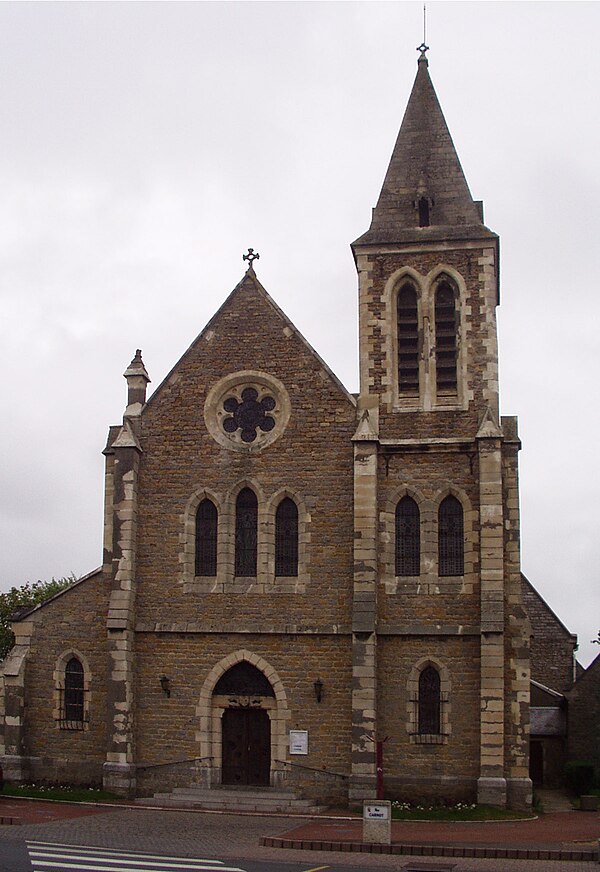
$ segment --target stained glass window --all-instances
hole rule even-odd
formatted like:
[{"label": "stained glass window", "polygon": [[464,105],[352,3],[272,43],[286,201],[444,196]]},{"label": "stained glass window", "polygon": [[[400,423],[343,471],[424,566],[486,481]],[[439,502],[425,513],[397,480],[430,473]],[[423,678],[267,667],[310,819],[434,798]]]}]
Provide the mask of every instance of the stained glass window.
[{"label": "stained glass window", "polygon": [[211,499],[205,499],[199,504],[196,514],[195,559],[195,576],[216,576],[217,570],[217,529],[218,519],[217,510]]},{"label": "stained glass window", "polygon": [[396,506],[395,527],[395,576],[415,576],[420,574],[420,516],[419,509],[415,501],[410,496],[404,496]]},{"label": "stained glass window", "polygon": [[67,663],[65,668],[64,687],[64,719],[68,729],[70,724],[82,724],[84,720],[84,670],[82,665],[78,658],[72,656]]},{"label": "stained glass window", "polygon": [[250,488],[244,488],[238,495],[236,503],[235,552],[235,575],[243,577],[257,576],[257,532],[258,510],[257,497]]},{"label": "stained glass window", "polygon": [[290,577],[298,575],[298,513],[297,506],[291,498],[284,498],[277,507],[275,522],[275,575],[279,577]]},{"label": "stained glass window", "polygon": [[423,735],[436,735],[440,734],[441,687],[440,682],[440,676],[437,670],[432,666],[428,666],[420,672],[419,681],[418,720],[418,734]]},{"label": "stained glass window", "polygon": [[453,496],[447,496],[440,505],[438,515],[438,554],[439,566],[438,571],[440,576],[459,576],[464,574],[464,525],[462,504]]}]

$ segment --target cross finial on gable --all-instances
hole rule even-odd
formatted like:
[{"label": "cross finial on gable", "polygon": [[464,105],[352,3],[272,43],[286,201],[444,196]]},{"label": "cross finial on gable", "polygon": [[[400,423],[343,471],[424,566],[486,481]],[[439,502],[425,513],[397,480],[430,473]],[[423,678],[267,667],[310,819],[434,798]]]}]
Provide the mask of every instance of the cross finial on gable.
[{"label": "cross finial on gable", "polygon": [[249,248],[248,253],[243,255],[243,260],[249,262],[249,269],[254,270],[253,264],[254,260],[259,259],[261,254],[255,253],[253,248]]}]

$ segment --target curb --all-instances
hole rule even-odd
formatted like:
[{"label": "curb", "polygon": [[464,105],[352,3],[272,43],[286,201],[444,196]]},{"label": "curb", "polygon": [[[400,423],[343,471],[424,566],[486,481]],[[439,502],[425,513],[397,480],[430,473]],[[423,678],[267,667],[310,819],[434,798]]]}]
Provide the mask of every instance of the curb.
[{"label": "curb", "polygon": [[314,840],[300,840],[272,837],[260,837],[259,844],[264,847],[290,849],[395,855],[426,856],[469,858],[534,860],[591,861],[598,861],[598,851],[594,849],[577,849],[557,850],[538,848],[520,848],[426,845],[396,844],[381,844],[347,841],[341,842]]}]

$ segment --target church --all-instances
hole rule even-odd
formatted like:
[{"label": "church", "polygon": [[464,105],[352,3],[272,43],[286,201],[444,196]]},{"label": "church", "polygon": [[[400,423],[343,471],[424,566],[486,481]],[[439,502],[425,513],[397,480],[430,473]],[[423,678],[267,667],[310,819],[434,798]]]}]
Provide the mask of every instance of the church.
[{"label": "church", "polygon": [[360,392],[348,392],[260,283],[257,256],[250,248],[244,277],[153,394],[147,396],[148,372],[139,350],[125,371],[127,398],[122,424],[110,427],[106,445],[103,566],[13,622],[16,644],[3,664],[4,712],[0,760],[6,779],[96,783],[126,797],[197,787],[206,796],[230,788],[279,791],[317,803],[355,804],[384,790],[391,799],[473,801],[500,807],[527,808],[533,795],[529,774],[530,624],[523,602],[520,566],[517,421],[500,415],[496,310],[499,300],[499,239],[484,223],[482,203],[472,198],[431,80],[423,45],[416,77],[369,228],[351,244],[358,276]]}]

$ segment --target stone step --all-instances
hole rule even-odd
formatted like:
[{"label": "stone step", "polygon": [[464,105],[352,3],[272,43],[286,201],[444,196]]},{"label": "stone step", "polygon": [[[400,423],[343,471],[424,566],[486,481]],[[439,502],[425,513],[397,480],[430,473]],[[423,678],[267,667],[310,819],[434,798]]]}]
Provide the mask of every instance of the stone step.
[{"label": "stone step", "polygon": [[153,797],[136,799],[137,805],[189,808],[213,810],[259,812],[272,812],[296,814],[316,814],[322,810],[310,800],[298,798],[292,790],[272,790],[267,788],[251,790],[219,788],[209,789],[202,787],[189,786],[176,788],[171,793],[156,793]]}]

